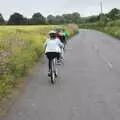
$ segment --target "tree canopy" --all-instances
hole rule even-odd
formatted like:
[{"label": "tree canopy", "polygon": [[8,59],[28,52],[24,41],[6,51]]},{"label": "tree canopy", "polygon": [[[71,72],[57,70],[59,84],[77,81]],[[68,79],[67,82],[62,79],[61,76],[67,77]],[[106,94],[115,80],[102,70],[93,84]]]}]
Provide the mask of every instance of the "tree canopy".
[{"label": "tree canopy", "polygon": [[115,8],[113,9],[109,12],[105,14],[94,15],[86,17],[81,17],[79,12],[75,12],[66,14],[58,15],[55,16],[51,14],[46,17],[45,17],[39,12],[34,13],[31,18],[27,18],[25,17],[20,13],[16,13],[16,12],[11,15],[10,16],[8,21],[5,21],[5,20],[2,15],[1,13],[0,16],[0,25],[8,24],[9,25],[38,25],[51,24],[55,25],[54,24],[58,25],[56,24],[64,24],[73,23],[77,24],[84,23],[90,23],[102,20],[108,21],[106,20],[110,20],[109,21],[120,19],[120,9]]}]

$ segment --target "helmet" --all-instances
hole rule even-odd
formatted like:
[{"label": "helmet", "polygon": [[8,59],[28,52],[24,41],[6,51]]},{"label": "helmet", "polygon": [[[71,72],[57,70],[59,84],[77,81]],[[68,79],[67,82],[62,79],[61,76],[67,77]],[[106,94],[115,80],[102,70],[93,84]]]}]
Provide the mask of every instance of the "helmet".
[{"label": "helmet", "polygon": [[53,31],[53,30],[48,33],[50,34],[56,34],[56,31]]},{"label": "helmet", "polygon": [[56,35],[57,37],[56,31],[51,31],[50,30],[49,35],[51,38],[56,38]]}]

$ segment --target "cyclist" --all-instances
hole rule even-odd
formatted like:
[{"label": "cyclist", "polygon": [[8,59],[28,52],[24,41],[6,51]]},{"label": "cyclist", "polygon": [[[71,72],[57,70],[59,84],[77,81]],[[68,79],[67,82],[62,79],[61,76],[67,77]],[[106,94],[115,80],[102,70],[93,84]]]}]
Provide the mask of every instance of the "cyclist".
[{"label": "cyclist", "polygon": [[60,39],[64,46],[64,50],[65,48],[66,43],[67,45],[68,34],[64,29],[64,28],[60,29],[56,29],[58,39],[59,38]]},{"label": "cyclist", "polygon": [[63,36],[63,34],[61,30],[59,29],[56,30],[57,35],[57,39],[58,37],[62,43],[64,43]]},{"label": "cyclist", "polygon": [[69,36],[67,30],[66,32],[64,28],[62,31],[62,32],[65,38],[67,44],[67,40]]},{"label": "cyclist", "polygon": [[[60,29],[56,29],[57,38],[62,42],[65,47],[65,42],[63,36],[64,38],[62,31]],[[64,47],[63,48],[64,50]]]},{"label": "cyclist", "polygon": [[60,61],[61,53],[61,49],[63,46],[63,45],[57,37],[57,35],[55,31],[50,31],[49,34],[49,39],[45,41],[47,42],[44,43],[45,50],[45,54],[47,57],[49,61],[48,64],[49,71],[48,72],[48,76],[50,76],[50,69],[51,65],[50,67],[52,59],[57,58],[57,62],[59,63]]}]

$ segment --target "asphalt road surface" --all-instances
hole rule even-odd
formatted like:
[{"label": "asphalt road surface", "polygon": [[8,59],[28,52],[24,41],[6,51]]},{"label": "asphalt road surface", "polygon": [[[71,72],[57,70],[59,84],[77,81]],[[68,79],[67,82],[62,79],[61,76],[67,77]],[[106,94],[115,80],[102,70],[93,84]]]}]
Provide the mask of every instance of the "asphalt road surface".
[{"label": "asphalt road surface", "polygon": [[47,72],[48,71],[47,66],[47,61],[43,64],[38,66],[36,70],[28,78],[30,81],[21,97],[18,99],[10,111],[5,120],[120,120],[120,41],[114,38],[103,33],[92,30],[80,30],[80,33],[76,36],[72,38],[69,42],[67,46],[67,50],[65,54],[64,66],[60,66],[58,70],[59,72],[59,77],[57,78],[57,82],[55,88],[51,87],[48,81]]}]

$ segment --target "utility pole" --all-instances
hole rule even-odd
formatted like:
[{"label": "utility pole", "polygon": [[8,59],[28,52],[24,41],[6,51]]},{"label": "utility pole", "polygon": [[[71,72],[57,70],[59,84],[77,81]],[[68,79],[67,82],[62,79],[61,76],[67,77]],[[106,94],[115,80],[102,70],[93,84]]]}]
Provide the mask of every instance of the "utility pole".
[{"label": "utility pole", "polygon": [[101,12],[100,16],[100,20],[103,20],[103,1],[101,0],[100,5]]},{"label": "utility pole", "polygon": [[102,0],[101,0],[100,5],[101,10],[101,14],[103,14],[103,4]]}]

